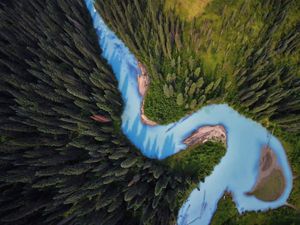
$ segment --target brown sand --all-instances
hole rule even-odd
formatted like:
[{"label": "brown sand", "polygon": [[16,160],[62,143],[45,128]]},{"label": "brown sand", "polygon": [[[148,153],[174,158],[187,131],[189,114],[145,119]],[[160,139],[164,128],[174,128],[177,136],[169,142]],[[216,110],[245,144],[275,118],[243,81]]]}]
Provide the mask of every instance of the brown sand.
[{"label": "brown sand", "polygon": [[195,145],[198,144],[202,144],[208,141],[220,141],[226,145],[226,132],[224,127],[220,125],[215,125],[217,126],[207,126],[201,127],[197,130],[190,136],[184,140],[184,143],[189,146]]}]

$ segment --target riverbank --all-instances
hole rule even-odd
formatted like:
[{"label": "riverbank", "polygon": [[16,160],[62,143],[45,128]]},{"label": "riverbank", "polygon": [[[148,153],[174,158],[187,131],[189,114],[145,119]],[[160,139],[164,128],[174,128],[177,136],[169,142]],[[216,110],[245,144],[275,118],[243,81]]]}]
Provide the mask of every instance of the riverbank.
[{"label": "riverbank", "polygon": [[202,144],[208,142],[208,141],[219,142],[223,143],[226,147],[226,131],[224,127],[220,125],[215,125],[217,126],[207,126],[201,127],[194,132],[189,137],[184,140],[184,143],[189,146],[197,145],[198,144]]},{"label": "riverbank", "polygon": [[272,149],[265,145],[262,150],[260,158],[259,171],[259,175],[255,184],[251,191],[246,194],[252,195],[259,199],[263,201],[274,201],[280,198],[284,191],[286,186],[285,178],[281,167],[279,164],[276,156]]},{"label": "riverbank", "polygon": [[145,67],[142,63],[138,62],[138,66],[141,72],[138,76],[137,78],[138,84],[138,90],[140,95],[143,99],[142,101],[141,112],[141,119],[144,124],[148,125],[153,126],[157,125],[157,123],[151,120],[146,116],[144,112],[144,108],[145,96],[150,84],[150,79],[147,72]]}]

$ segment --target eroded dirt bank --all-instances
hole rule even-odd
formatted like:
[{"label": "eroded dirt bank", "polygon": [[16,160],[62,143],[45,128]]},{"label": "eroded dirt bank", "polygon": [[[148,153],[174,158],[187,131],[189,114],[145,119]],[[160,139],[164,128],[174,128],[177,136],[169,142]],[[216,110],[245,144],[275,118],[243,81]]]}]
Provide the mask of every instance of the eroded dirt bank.
[{"label": "eroded dirt bank", "polygon": [[189,146],[195,145],[198,144],[202,144],[208,141],[219,141],[226,145],[226,131],[224,127],[220,125],[215,125],[217,126],[207,126],[201,127],[197,130],[190,136],[184,140],[184,143]]},{"label": "eroded dirt bank", "polygon": [[157,123],[153,121],[148,118],[147,117],[144,112],[144,98],[148,89],[150,82],[150,80],[148,74],[144,65],[139,62],[138,61],[138,65],[141,71],[141,75],[140,73],[137,79],[138,79],[138,87],[139,93],[143,98],[141,110],[141,119],[143,123],[148,125],[153,126],[157,125]]}]

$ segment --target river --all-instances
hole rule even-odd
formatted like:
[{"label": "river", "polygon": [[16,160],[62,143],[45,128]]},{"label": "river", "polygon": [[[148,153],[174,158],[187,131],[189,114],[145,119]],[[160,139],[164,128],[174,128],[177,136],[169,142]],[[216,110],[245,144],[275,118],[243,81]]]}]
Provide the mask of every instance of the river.
[{"label": "river", "polygon": [[[286,203],[292,188],[292,173],[283,147],[278,139],[272,135],[262,126],[258,123],[241,115],[226,104],[210,105],[202,108],[196,112],[183,118],[176,122],[166,125],[149,126],[142,123],[140,110],[142,103],[142,98],[138,91],[138,87],[137,78],[140,72],[136,58],[119,38],[106,25],[94,7],[93,0],[85,0],[86,5],[92,18],[94,27],[98,36],[99,44],[102,50],[102,55],[107,61],[112,68],[118,82],[118,87],[122,95],[124,103],[124,111],[122,115],[122,131],[137,148],[141,151],[144,156],[155,159],[161,160],[187,148],[187,146],[182,141],[200,127],[208,125],[221,125],[225,127],[227,135],[227,150],[225,155],[214,169],[211,175],[207,176],[204,181],[199,183],[199,189],[194,189],[178,213],[177,224],[182,225],[192,224],[195,225],[204,225],[209,224],[213,215],[217,208],[217,203],[226,191],[231,193],[234,201],[239,212],[265,210],[278,208]],[[282,168],[286,181],[285,191],[280,198],[272,202],[263,202],[252,196],[245,195],[245,193],[251,190],[256,181],[258,175],[260,154],[263,146],[267,143],[269,137],[271,137],[269,144],[277,156],[278,162]]]}]

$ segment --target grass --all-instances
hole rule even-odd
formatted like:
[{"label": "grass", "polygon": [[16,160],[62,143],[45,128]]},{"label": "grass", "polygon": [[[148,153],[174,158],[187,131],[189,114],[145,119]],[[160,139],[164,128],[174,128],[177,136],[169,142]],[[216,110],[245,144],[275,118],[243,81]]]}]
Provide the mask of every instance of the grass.
[{"label": "grass", "polygon": [[264,178],[251,194],[252,194],[257,198],[263,201],[274,201],[279,198],[282,194],[285,188],[285,180],[284,176],[281,171],[277,169],[278,170],[274,169],[268,177]]},{"label": "grass", "polygon": [[212,0],[166,0],[165,5],[165,9],[168,10],[174,10],[176,14],[180,16],[183,19],[191,21],[193,18],[202,14],[205,8],[211,1]]},{"label": "grass", "polygon": [[[258,8],[257,1],[250,1],[242,16],[239,9],[243,7],[244,1],[229,1],[213,0],[205,10],[203,14],[196,19],[199,29],[206,24],[211,27],[212,32],[208,41],[209,43],[214,42],[209,49],[205,49],[199,54],[204,65],[206,75],[207,74],[213,74],[217,65],[223,65],[221,71],[217,72],[216,76],[226,76],[230,78],[234,72],[236,61],[243,59],[239,54],[240,49],[246,44],[250,44],[255,43],[256,38],[259,34],[263,26],[263,19],[261,15],[257,13],[252,14],[254,10],[263,10]],[[224,30],[222,27],[222,23],[230,21],[228,25]],[[252,24],[247,24],[250,14],[252,18]],[[240,31],[241,27],[243,27],[243,32]],[[229,20],[233,17],[233,21]]]}]

